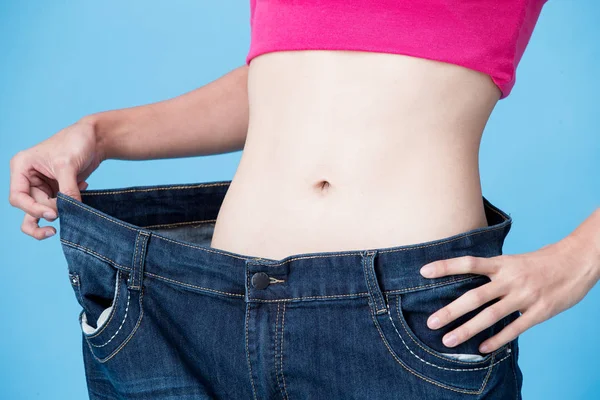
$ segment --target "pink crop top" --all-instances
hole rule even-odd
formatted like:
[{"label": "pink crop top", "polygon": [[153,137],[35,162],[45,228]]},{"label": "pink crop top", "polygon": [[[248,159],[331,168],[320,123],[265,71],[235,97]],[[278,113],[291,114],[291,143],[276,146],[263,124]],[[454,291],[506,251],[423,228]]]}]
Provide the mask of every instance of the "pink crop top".
[{"label": "pink crop top", "polygon": [[253,58],[261,54],[282,50],[353,50],[401,54],[455,64],[488,74],[501,91],[501,98],[507,97],[516,81],[516,69],[528,43],[542,8],[547,0],[304,0],[250,0],[251,43],[246,59],[248,66]]}]

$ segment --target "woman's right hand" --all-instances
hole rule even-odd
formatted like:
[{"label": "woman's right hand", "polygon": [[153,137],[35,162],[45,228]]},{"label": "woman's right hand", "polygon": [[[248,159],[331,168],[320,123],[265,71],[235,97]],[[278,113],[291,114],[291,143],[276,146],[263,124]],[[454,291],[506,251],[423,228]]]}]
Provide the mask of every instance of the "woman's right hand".
[{"label": "woman's right hand", "polygon": [[85,118],[63,129],[54,135],[40,143],[28,149],[19,152],[10,160],[10,190],[9,201],[12,206],[19,208],[26,213],[21,228],[23,232],[39,240],[46,238],[55,234],[55,229],[50,226],[39,227],[39,220],[43,218],[51,222],[58,217],[58,211],[56,205],[56,196],[59,191],[81,201],[80,190],[84,190],[87,186],[86,180],[105,158],[98,140],[94,123]]}]

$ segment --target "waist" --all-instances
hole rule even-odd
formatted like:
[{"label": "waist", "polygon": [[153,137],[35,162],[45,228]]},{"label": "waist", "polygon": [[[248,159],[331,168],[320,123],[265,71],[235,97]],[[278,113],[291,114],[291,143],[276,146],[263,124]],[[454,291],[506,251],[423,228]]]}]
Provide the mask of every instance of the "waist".
[{"label": "waist", "polygon": [[240,165],[221,207],[211,243],[214,248],[266,258],[277,259],[298,253],[339,251],[409,245],[439,239],[482,227],[487,225],[477,169],[445,169],[440,164],[438,169],[421,168],[426,162],[402,169],[360,168],[366,164],[357,160],[348,171],[338,171],[322,174],[305,174],[300,166],[262,164],[265,168],[251,164]]},{"label": "waist", "polygon": [[[319,295],[330,297],[336,294],[351,292],[363,295],[364,290],[359,290],[353,283],[365,281],[361,275],[355,280],[344,279],[347,273],[363,273],[363,256],[376,255],[377,265],[391,267],[381,269],[382,274],[388,274],[386,290],[403,290],[438,281],[454,281],[457,277],[443,277],[436,280],[422,277],[418,271],[423,264],[452,255],[464,255],[485,256],[502,254],[503,242],[511,227],[512,219],[508,214],[488,201],[486,197],[481,198],[488,226],[474,229],[437,240],[409,246],[395,246],[384,248],[361,248],[350,251],[316,252],[292,255],[279,259],[275,259],[211,248],[209,244],[214,233],[215,223],[233,181],[215,181],[202,183],[135,187],[81,191],[82,203],[59,192],[57,199],[62,245],[83,251],[127,273],[140,267],[142,273],[174,283],[182,284],[191,290],[198,289],[244,297],[246,280],[254,273],[253,266],[267,266],[270,272],[276,271],[274,267],[294,271],[308,278],[322,272],[327,267],[327,278],[322,285],[304,285],[292,289],[302,291],[289,294],[291,298]],[[249,266],[250,275],[245,276],[244,269]],[[280,292],[268,296],[281,296]]]},{"label": "waist", "polygon": [[497,89],[487,75],[455,65],[394,54],[332,51],[293,51],[268,53],[255,58],[250,65],[248,83],[250,119],[242,158],[220,213],[212,243],[213,247],[275,259],[302,252],[348,250],[357,248],[406,245],[435,239],[484,226],[486,222],[482,203],[478,164],[479,145],[484,127],[498,97]]}]

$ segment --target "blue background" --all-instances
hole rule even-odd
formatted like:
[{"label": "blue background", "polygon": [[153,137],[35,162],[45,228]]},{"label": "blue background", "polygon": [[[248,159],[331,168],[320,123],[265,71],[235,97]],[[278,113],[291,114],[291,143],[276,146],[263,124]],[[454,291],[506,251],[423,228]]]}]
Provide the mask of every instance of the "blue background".
[{"label": "blue background", "polygon": [[[248,1],[118,1],[88,2],[59,0],[50,2],[0,1],[0,165],[0,185],[4,193],[0,208],[3,223],[0,232],[2,262],[0,286],[2,325],[0,332],[0,399],[82,399],[87,397],[81,352],[80,332],[77,320],[79,309],[68,280],[65,263],[57,236],[40,242],[19,232],[23,213],[8,204],[9,160],[17,151],[32,146],[85,115],[99,111],[138,105],[173,97],[208,83],[244,63],[250,40]],[[600,128],[598,109],[600,46],[600,4],[593,0],[552,0],[547,3],[518,69],[517,82],[511,95],[498,103],[483,136],[480,159],[483,194],[513,216],[514,222],[503,252],[510,254],[532,251],[566,236],[600,204]],[[520,337],[525,399],[600,399],[599,284],[579,304],[555,317],[526,331]],[[90,189],[232,179],[242,152],[183,159],[146,161],[107,161],[88,179]]]}]

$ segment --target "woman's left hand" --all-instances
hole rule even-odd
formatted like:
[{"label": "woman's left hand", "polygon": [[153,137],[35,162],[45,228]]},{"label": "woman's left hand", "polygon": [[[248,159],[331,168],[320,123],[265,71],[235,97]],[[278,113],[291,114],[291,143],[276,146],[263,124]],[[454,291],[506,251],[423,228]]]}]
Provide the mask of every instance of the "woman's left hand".
[{"label": "woman's left hand", "polygon": [[[453,347],[489,327],[517,309],[523,314],[494,336],[484,341],[479,348],[482,353],[492,352],[512,340],[531,327],[544,321],[573,306],[582,299],[600,278],[600,258],[594,243],[577,235],[572,234],[561,241],[545,246],[535,252],[513,255],[502,255],[488,258],[468,256],[439,260],[428,264],[421,269],[421,274],[429,279],[448,275],[470,273],[489,276],[491,281],[464,294],[429,317],[427,324],[432,329],[436,329],[496,298],[501,299],[484,309],[468,321],[444,336],[443,343],[449,347]],[[426,266],[433,268],[431,274],[423,274]],[[450,342],[453,335],[456,339],[454,343]],[[435,323],[436,317],[440,323]]]}]

